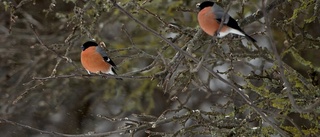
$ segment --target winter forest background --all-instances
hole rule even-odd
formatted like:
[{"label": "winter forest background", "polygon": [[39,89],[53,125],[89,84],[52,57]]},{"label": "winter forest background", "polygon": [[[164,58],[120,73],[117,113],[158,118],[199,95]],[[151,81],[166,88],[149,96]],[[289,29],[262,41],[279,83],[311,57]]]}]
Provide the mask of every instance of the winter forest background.
[{"label": "winter forest background", "polygon": [[[114,0],[0,0],[0,132],[1,136],[13,137],[84,136],[138,136],[290,136],[318,136],[320,132],[320,92],[319,88],[320,60],[320,0],[241,0],[235,1],[231,0],[219,1],[220,5],[233,17],[238,21],[242,29],[258,41],[255,45],[236,35],[229,35],[220,39],[213,38],[205,34],[198,26],[196,4],[203,1],[197,0],[121,0],[114,2]],[[93,38],[99,43],[105,42],[105,49],[118,67],[118,76],[125,80],[120,81],[111,76],[103,75],[88,75],[81,65],[80,60],[81,44]]]}]

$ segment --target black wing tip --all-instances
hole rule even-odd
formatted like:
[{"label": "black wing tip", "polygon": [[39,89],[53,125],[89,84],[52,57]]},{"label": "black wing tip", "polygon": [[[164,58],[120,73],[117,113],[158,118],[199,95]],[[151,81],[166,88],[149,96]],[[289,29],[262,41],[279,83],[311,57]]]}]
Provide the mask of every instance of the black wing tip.
[{"label": "black wing tip", "polygon": [[111,70],[116,76],[117,74],[115,70],[113,66],[111,69]]},{"label": "black wing tip", "polygon": [[[116,75],[117,75],[117,74],[114,67],[112,67],[111,71]],[[124,80],[121,78],[115,78],[118,80]]]},{"label": "black wing tip", "polygon": [[245,33],[245,37],[249,40],[255,43],[257,42],[255,39],[250,36],[246,34]]}]

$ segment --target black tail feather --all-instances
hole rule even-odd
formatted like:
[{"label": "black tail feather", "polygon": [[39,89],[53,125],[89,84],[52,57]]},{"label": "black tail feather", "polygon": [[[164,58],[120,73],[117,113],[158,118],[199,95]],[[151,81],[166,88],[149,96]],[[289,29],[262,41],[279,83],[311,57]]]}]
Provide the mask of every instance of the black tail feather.
[{"label": "black tail feather", "polygon": [[244,33],[246,38],[251,41],[253,42],[257,42],[255,39],[245,33]]},{"label": "black tail feather", "polygon": [[[111,68],[113,73],[116,75],[117,75],[117,74],[114,67]],[[124,80],[121,78],[115,78],[118,80]]]}]

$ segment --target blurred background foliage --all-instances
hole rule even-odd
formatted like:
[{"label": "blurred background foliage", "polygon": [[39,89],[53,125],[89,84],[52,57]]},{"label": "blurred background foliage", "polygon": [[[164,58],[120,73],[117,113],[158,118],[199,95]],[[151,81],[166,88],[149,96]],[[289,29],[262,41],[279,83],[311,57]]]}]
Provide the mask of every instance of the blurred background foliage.
[{"label": "blurred background foliage", "polygon": [[[223,7],[231,6],[229,14],[239,21],[241,27],[258,41],[258,49],[242,38],[232,35],[214,41],[198,28],[196,3],[203,1],[163,0],[122,0],[116,2],[134,17],[197,59],[202,60],[204,65],[230,83],[225,83],[201,67],[198,71],[192,72],[199,62],[192,60],[173,48],[165,41],[154,35],[118,9],[108,0],[2,0],[0,4],[0,67],[0,86],[1,90],[0,109],[0,133],[4,136],[34,136],[38,137],[55,135],[62,136],[76,135],[99,136],[103,135],[118,136],[262,136],[278,135],[287,136],[316,136],[320,134],[319,85],[319,57],[320,33],[319,28],[320,2],[313,0],[300,1],[296,0],[274,0],[266,1],[268,17],[270,25],[266,24],[262,14],[263,8],[262,1],[219,1]],[[118,66],[117,73],[125,79],[122,81],[97,75],[88,76],[80,63],[81,44],[92,39],[105,43],[107,53]],[[271,47],[274,43],[282,59],[285,78],[290,84],[290,88],[285,87],[279,64]],[[239,90],[250,99],[250,104],[236,91]],[[202,57],[208,49],[210,51],[206,57]],[[265,115],[270,122],[265,120],[261,114]],[[273,33],[268,33],[269,28]],[[213,48],[208,48],[213,43]]]}]

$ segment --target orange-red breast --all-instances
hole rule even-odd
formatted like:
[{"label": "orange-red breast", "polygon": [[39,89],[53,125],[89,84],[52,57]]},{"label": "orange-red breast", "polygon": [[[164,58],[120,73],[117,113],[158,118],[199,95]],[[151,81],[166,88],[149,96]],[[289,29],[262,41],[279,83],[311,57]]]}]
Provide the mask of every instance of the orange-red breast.
[{"label": "orange-red breast", "polygon": [[86,69],[89,74],[92,73],[101,73],[114,75],[118,74],[115,71],[116,66],[114,62],[108,57],[106,52],[95,42],[91,41],[87,41],[89,42],[85,42],[82,46],[81,59],[82,66]]},{"label": "orange-red breast", "polygon": [[209,35],[213,36],[219,28],[223,17],[224,15],[224,20],[223,25],[217,37],[223,37],[230,33],[236,34],[239,35],[244,36],[249,40],[253,42],[256,42],[256,40],[250,36],[245,33],[239,26],[237,22],[229,15],[224,13],[224,9],[215,3],[210,1],[205,1],[201,3],[196,4],[199,10],[198,16],[198,20],[199,24],[203,31],[207,33]]}]

